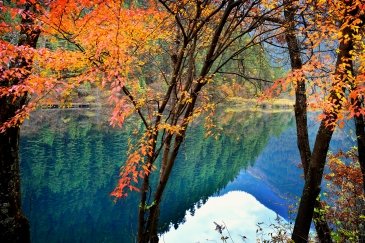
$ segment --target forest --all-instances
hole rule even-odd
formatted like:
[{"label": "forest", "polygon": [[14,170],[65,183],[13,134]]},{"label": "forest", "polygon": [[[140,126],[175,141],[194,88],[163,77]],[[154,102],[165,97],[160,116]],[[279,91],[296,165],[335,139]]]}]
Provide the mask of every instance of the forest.
[{"label": "forest", "polygon": [[[365,61],[365,3],[361,0],[135,0],[2,0],[0,4],[0,242],[162,242],[195,222],[215,199],[231,196],[233,192],[245,192],[245,200],[258,202],[250,210],[257,210],[257,221],[253,224],[254,230],[248,234],[249,224],[208,219],[202,225],[211,225],[212,231],[202,240],[218,237],[216,241],[237,242],[236,237],[243,242],[365,242],[365,125],[364,121]],[[273,210],[277,216],[267,227],[258,218],[270,215]],[[221,211],[221,218],[231,210],[220,204],[209,213]],[[204,228],[196,228],[191,234],[205,234]],[[350,144],[342,141],[343,136],[350,139]],[[273,201],[290,206],[274,205]]]}]

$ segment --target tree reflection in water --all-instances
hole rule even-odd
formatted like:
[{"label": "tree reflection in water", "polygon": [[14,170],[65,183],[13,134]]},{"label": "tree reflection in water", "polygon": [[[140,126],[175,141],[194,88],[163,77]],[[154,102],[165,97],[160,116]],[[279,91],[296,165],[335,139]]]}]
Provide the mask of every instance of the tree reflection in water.
[{"label": "tree reflection in water", "polygon": [[[115,204],[109,195],[116,183],[121,162],[125,160],[128,139],[133,137],[133,130],[139,129],[138,124],[127,124],[123,130],[112,129],[100,123],[97,114],[90,114],[60,111],[52,115],[42,110],[30,120],[31,126],[23,126],[21,144],[22,191],[24,210],[30,220],[32,242],[58,241],[67,242],[81,241],[94,242],[133,242],[136,234],[139,195],[135,193],[130,194],[127,199]],[[204,129],[199,125],[192,127],[180,152],[162,199],[158,232],[162,233],[169,230],[169,225],[179,225],[184,220],[186,209],[194,212],[197,202],[204,204],[210,197],[223,188],[238,175],[241,170],[250,167],[266,145],[270,137],[278,134],[293,123],[290,113],[266,114],[258,113],[250,113],[228,114],[220,119],[223,132],[217,140],[211,137],[205,138]],[[152,178],[151,185],[157,181]],[[235,121],[235,126],[230,125]]]}]

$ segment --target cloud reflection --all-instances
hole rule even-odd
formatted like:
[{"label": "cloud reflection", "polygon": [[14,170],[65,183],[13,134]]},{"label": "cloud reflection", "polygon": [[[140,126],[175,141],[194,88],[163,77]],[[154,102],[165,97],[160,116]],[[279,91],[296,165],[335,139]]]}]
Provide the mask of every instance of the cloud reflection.
[{"label": "cloud reflection", "polygon": [[[185,222],[176,229],[172,226],[170,227],[170,231],[160,237],[160,241],[168,243],[209,242],[222,242],[220,238],[221,236],[215,229],[215,222],[226,225],[234,242],[242,242],[242,235],[248,238],[243,242],[256,242],[256,237],[257,223],[262,222],[266,225],[274,223],[277,216],[275,212],[267,208],[258,201],[251,195],[245,192],[239,191],[232,191],[221,196],[209,198],[207,202],[199,208],[196,207],[194,217],[187,211],[185,217]],[[226,229],[223,234],[228,236]],[[269,233],[265,231],[266,236]],[[229,238],[227,242],[231,242]]]}]

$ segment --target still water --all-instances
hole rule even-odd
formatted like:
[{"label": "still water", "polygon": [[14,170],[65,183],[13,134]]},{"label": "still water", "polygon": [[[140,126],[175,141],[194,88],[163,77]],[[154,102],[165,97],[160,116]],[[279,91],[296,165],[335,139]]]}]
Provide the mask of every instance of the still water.
[{"label": "still water", "polygon": [[[291,219],[290,209],[297,201],[302,189],[302,169],[298,167],[299,157],[296,145],[294,119],[291,113],[279,113],[275,114],[255,112],[248,113],[225,113],[219,120],[218,130],[221,135],[216,138],[210,137],[206,138],[203,125],[193,124],[183,145],[165,191],[161,206],[159,229],[161,242],[220,242],[221,235],[215,230],[216,224],[225,225],[227,229],[222,233],[237,242],[256,242],[256,238],[265,238],[270,230],[265,228],[265,235],[257,235],[256,230],[260,227],[267,226],[279,219],[285,222]],[[30,221],[32,242],[135,242],[139,199],[138,193],[131,193],[127,198],[115,202],[109,194],[116,184],[120,168],[125,160],[128,143],[133,141],[134,135],[140,128],[137,123],[128,124],[122,129],[113,129],[104,124],[98,112],[54,111],[39,111],[22,127],[21,146],[22,199],[24,211]],[[351,146],[353,142],[348,136],[350,129],[346,132],[337,132],[331,145],[332,149]],[[310,125],[312,138],[315,133],[315,125]]]}]

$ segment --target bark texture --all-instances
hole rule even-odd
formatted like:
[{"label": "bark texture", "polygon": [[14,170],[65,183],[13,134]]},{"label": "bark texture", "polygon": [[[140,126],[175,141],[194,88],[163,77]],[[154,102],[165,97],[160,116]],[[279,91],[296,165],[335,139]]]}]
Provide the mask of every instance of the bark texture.
[{"label": "bark texture", "polygon": [[[301,161],[304,171],[305,179],[308,172],[311,155],[308,132],[307,119],[307,102],[305,78],[303,77],[298,80],[295,88],[295,104],[294,109],[295,113],[297,136],[297,145],[300,153]],[[288,24],[287,30],[285,36],[288,47],[289,55],[291,62],[292,71],[301,70],[303,66],[300,51],[299,43],[295,34],[295,9],[291,7],[287,7],[284,11],[284,15],[285,19]],[[317,209],[313,216],[315,226],[318,237],[321,242],[332,242],[329,226],[324,217],[317,212],[323,211],[320,201],[316,200],[315,205]]]},{"label": "bark texture", "polygon": [[[365,129],[364,116],[360,114],[354,117],[355,123],[355,127],[357,140],[358,154],[358,159],[360,166],[362,174],[363,188],[363,192],[365,195]],[[359,238],[359,242],[365,242],[365,232],[364,225],[361,225],[364,227],[360,227]],[[357,104],[357,109],[359,109],[360,110],[363,105],[363,101],[359,99],[355,101],[356,106]],[[365,213],[365,209],[363,209],[362,214],[364,214]]]},{"label": "bark texture", "polygon": [[[19,159],[19,134],[20,130],[19,125],[7,129],[4,133],[0,133],[0,238],[2,242],[30,242],[29,224],[21,209],[20,182]],[[34,12],[33,5],[27,1],[21,20],[21,28],[18,46],[27,46],[35,48],[40,32],[39,28],[34,25]],[[14,98],[12,95],[0,97],[0,124],[2,124],[15,115],[16,111],[23,107],[27,101],[27,95],[25,94],[22,96]],[[8,68],[17,68],[27,70],[22,75],[18,75],[14,77],[0,80],[1,87],[10,87],[16,84],[20,84],[25,81],[31,71],[32,61],[27,60],[19,56],[13,60]]]},{"label": "bark texture", "polygon": [[3,242],[30,242],[29,225],[27,219],[23,216],[21,208],[19,164],[19,158],[18,154],[19,150],[19,127],[9,128],[4,134],[0,134],[0,237]]},{"label": "bark texture", "polygon": [[311,158],[311,162],[306,177],[304,188],[301,198],[299,207],[292,236],[292,239],[296,242],[308,242],[308,236],[313,216],[315,206],[317,205],[316,201],[321,189],[320,188],[321,183],[322,179],[324,166],[326,161],[326,157],[328,150],[330,141],[332,137],[333,130],[327,126],[326,126],[325,122],[321,122],[320,128],[319,128]]},{"label": "bark texture", "polygon": [[[315,142],[309,165],[308,171],[306,174],[306,178],[294,227],[292,238],[295,242],[307,242],[311,223],[313,217],[317,199],[321,189],[321,185],[326,158],[330,143],[335,127],[332,123],[337,122],[338,112],[341,108],[341,96],[344,96],[344,92],[340,95],[337,88],[337,91],[332,91],[328,99],[332,105],[338,107],[329,111],[325,111],[326,118],[321,123],[317,133]],[[334,87],[338,86],[340,82],[349,82],[347,73],[351,71],[352,63],[350,54],[353,49],[353,44],[351,40],[347,41],[340,41],[339,52],[337,59],[335,74],[336,78],[333,82]],[[343,29],[343,34],[346,35],[352,36],[352,30],[348,27]]]},{"label": "bark texture", "polygon": [[354,117],[355,121],[355,124],[357,140],[358,150],[358,154],[359,162],[362,174],[363,180],[363,189],[365,194],[365,130],[364,117],[361,115]]}]

